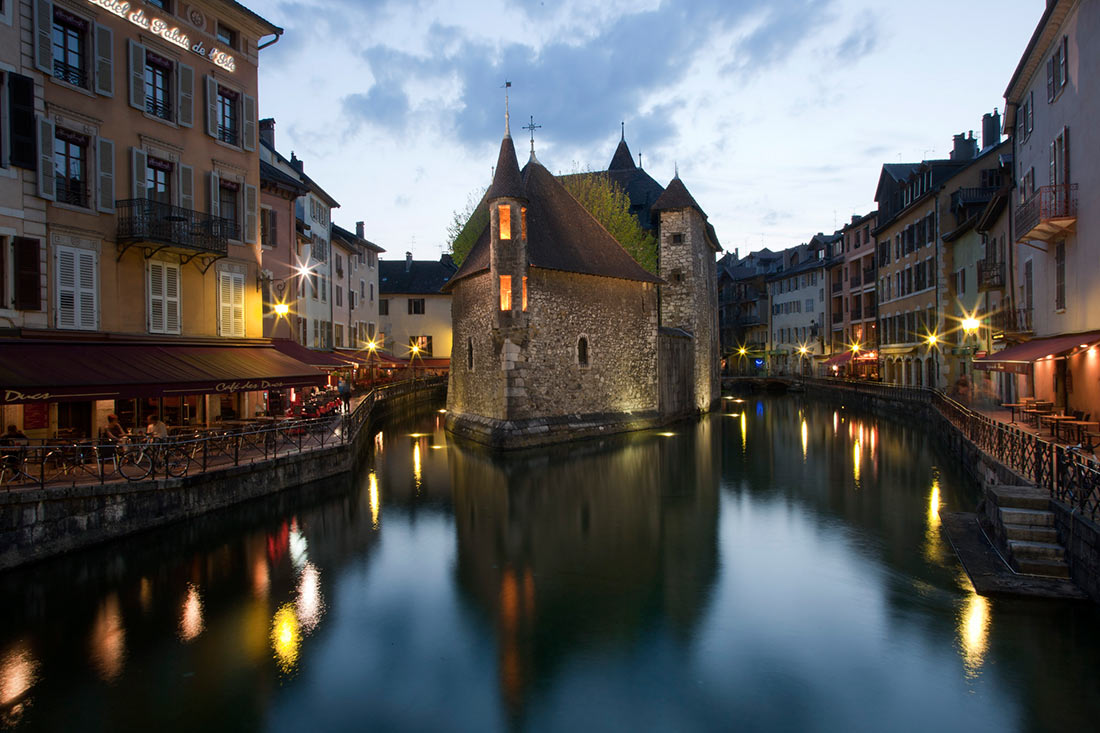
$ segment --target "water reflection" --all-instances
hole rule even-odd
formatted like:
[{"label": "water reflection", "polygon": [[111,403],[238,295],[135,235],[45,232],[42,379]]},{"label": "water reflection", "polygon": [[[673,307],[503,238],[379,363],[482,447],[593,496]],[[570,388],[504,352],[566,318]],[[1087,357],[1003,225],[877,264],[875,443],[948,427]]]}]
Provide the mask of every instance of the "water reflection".
[{"label": "water reflection", "polygon": [[37,681],[37,675],[39,664],[26,640],[20,640],[7,649],[0,658],[0,722],[6,726],[18,723],[29,701],[28,694]]},{"label": "water reflection", "polygon": [[303,631],[307,634],[313,631],[319,622],[324,611],[324,601],[321,593],[319,572],[312,563],[307,563],[302,571],[298,585],[296,606],[298,617]]},{"label": "water reflection", "polygon": [[965,601],[959,616],[959,639],[966,677],[972,679],[978,676],[986,657],[991,620],[989,603],[987,599],[971,591]]},{"label": "water reflection", "polygon": [[94,622],[90,640],[90,657],[102,680],[109,682],[115,679],[122,671],[125,653],[125,631],[123,627],[118,595],[112,592],[101,603]]},{"label": "water reflection", "polygon": [[377,530],[379,527],[380,507],[379,492],[377,477],[375,471],[370,471],[369,476],[368,495],[371,514],[372,527]]},{"label": "water reflection", "polygon": [[297,666],[301,639],[301,634],[294,604],[285,603],[277,611],[274,617],[271,630],[271,640],[276,662],[282,674],[291,674]]},{"label": "water reflection", "polygon": [[807,421],[803,418],[801,421],[800,431],[801,439],[803,463],[807,460],[808,436],[808,426]]}]

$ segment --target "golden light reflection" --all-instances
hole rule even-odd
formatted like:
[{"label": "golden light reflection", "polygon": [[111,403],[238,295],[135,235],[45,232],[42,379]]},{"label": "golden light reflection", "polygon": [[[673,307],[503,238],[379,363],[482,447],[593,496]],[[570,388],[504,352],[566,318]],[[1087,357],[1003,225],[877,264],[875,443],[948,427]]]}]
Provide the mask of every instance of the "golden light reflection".
[{"label": "golden light reflection", "polygon": [[374,442],[376,451],[382,451],[384,447],[384,441],[382,432],[378,432],[374,437]]},{"label": "golden light reflection", "polygon": [[148,578],[142,577],[140,583],[140,601],[143,612],[147,612],[150,610],[152,602],[152,583]]},{"label": "golden light reflection", "polygon": [[413,452],[413,473],[415,490],[418,493],[421,487],[422,477],[421,455],[419,439],[414,445]]},{"label": "golden light reflection", "polygon": [[108,682],[114,680],[122,671],[125,653],[125,631],[123,627],[118,596],[112,592],[99,607],[92,629],[90,643],[91,659],[101,679]]},{"label": "golden light reflection", "polygon": [[298,528],[296,517],[291,520],[288,536],[288,548],[292,564],[295,569],[299,570],[303,569],[308,561],[308,541]]},{"label": "golden light reflection", "polygon": [[198,588],[193,584],[189,582],[187,595],[183,605],[179,627],[179,636],[182,641],[188,642],[200,635],[204,629],[202,600]]},{"label": "golden light reflection", "polygon": [[380,506],[378,484],[376,474],[372,471],[369,475],[369,487],[368,492],[372,523],[372,528],[376,530],[379,528]]},{"label": "golden light reflection", "polygon": [[804,463],[807,459],[808,437],[808,426],[807,422],[804,418],[801,422],[801,441],[803,457]]},{"label": "golden light reflection", "polygon": [[659,435],[663,437],[674,437],[676,433],[670,432],[660,432]]},{"label": "golden light reflection", "polygon": [[315,629],[324,613],[325,606],[320,587],[319,570],[311,563],[307,563],[301,574],[298,587],[296,604],[298,617],[302,630],[308,634]]},{"label": "golden light reflection", "polygon": [[925,535],[924,556],[929,562],[938,564],[941,560],[941,523],[939,512],[941,504],[939,480],[937,471],[933,468],[933,477],[929,497],[929,502],[927,512],[927,526]]},{"label": "golden light reflection", "polygon": [[742,453],[745,453],[747,445],[747,422],[745,413],[743,412],[740,417],[741,446]]},{"label": "golden light reflection", "polygon": [[838,411],[834,411],[833,418],[833,432],[835,436],[838,431],[839,419]]},{"label": "golden light reflection", "polygon": [[860,488],[861,469],[862,447],[861,442],[857,440],[853,445],[853,475],[855,483],[857,489]]},{"label": "golden light reflection", "polygon": [[968,679],[973,679],[980,673],[988,648],[988,638],[991,619],[988,600],[971,591],[960,614],[959,621],[959,634],[965,674]]},{"label": "golden light reflection", "polygon": [[37,670],[39,665],[27,643],[21,640],[8,649],[0,661],[0,707],[5,708],[0,714],[0,723],[13,724],[17,721],[23,712],[26,695],[37,681]]},{"label": "golden light reflection", "polygon": [[293,672],[297,664],[301,640],[301,635],[298,620],[293,605],[288,603],[280,607],[276,612],[273,620],[271,632],[271,642],[277,664],[283,674],[289,674]]}]

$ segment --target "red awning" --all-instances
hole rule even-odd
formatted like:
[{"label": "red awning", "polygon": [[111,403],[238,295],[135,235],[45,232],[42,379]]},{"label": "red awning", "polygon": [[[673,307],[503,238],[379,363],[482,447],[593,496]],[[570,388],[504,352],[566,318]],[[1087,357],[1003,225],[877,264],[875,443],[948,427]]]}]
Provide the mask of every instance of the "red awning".
[{"label": "red awning", "polygon": [[826,360],[823,365],[826,367],[838,367],[850,361],[852,357],[852,351],[845,351],[845,352],[835,355]]},{"label": "red awning", "polygon": [[1087,346],[1100,340],[1100,330],[1082,333],[1035,339],[973,360],[974,368],[980,370],[1006,372],[1029,375],[1031,365],[1037,360],[1050,356],[1058,356],[1080,346]]},{"label": "red awning", "polygon": [[73,342],[23,340],[0,340],[0,403],[123,399],[143,397],[170,397],[195,394],[240,392],[321,385],[328,381],[325,374],[282,353],[271,346],[246,344],[206,345],[110,342]]},{"label": "red awning", "polygon": [[331,370],[347,368],[353,363],[348,359],[332,352],[316,350],[305,347],[289,339],[275,339],[271,342],[275,349],[298,361],[323,370]]}]

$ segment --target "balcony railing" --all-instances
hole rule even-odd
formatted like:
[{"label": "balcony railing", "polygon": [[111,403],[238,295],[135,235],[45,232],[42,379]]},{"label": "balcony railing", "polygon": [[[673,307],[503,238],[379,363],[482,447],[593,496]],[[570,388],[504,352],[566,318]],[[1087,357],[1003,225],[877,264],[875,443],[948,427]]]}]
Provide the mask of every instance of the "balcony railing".
[{"label": "balcony railing", "polygon": [[75,178],[69,179],[59,177],[56,179],[55,196],[56,201],[62,203],[87,208],[89,204],[89,197],[88,190],[83,181]]},{"label": "balcony railing", "polygon": [[843,322],[843,313],[838,311],[832,313],[832,322],[834,324]]},{"label": "balcony railing", "polygon": [[1075,227],[1078,208],[1078,184],[1061,184],[1040,187],[1030,199],[1016,208],[1015,215],[1015,224],[1018,235],[1018,241],[1035,240],[1050,242],[1061,238]]},{"label": "balcony railing", "polygon": [[1032,311],[1028,308],[1004,309],[990,315],[990,325],[995,335],[1008,333],[1023,334],[1032,333]]},{"label": "balcony railing", "polygon": [[60,60],[55,60],[53,69],[55,78],[66,82],[75,86],[82,87],[86,87],[86,71],[82,68],[78,66],[74,66]]},{"label": "balcony railing", "polygon": [[863,270],[863,282],[869,285],[874,283],[875,277],[875,271],[873,267],[871,268],[867,268]]},{"label": "balcony railing", "polygon": [[877,305],[874,303],[869,303],[864,306],[864,318],[873,318],[877,316]]},{"label": "balcony railing", "polygon": [[233,145],[238,145],[238,132],[236,127],[231,126],[219,125],[218,128],[218,134],[220,141]]},{"label": "balcony railing", "polygon": [[984,260],[977,263],[977,273],[978,285],[980,290],[986,290],[996,288],[1003,288],[1005,284],[1005,263],[1000,261],[992,260]]},{"label": "balcony railing", "polygon": [[240,240],[237,222],[184,208],[148,199],[129,199],[116,202],[118,213],[118,237],[119,242],[150,241],[193,250],[224,255],[228,252],[228,239]]},{"label": "balcony railing", "polygon": [[172,110],[171,105],[168,101],[155,99],[151,96],[146,96],[146,112],[151,115],[162,119],[169,120],[172,118]]},{"label": "balcony railing", "polygon": [[858,320],[862,320],[863,316],[863,312],[862,309],[852,309],[851,314],[851,319],[854,321]]},{"label": "balcony railing", "polygon": [[832,293],[837,293],[841,291],[843,287],[843,283],[839,281],[832,283]]},{"label": "balcony railing", "polygon": [[850,286],[854,288],[861,285],[861,281],[860,272],[856,271],[850,275]]}]

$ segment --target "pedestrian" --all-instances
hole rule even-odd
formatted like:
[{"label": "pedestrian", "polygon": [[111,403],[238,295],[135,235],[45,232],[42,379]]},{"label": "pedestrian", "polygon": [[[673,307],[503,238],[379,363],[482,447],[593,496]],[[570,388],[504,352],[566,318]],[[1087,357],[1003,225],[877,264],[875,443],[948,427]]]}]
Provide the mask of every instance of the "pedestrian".
[{"label": "pedestrian", "polygon": [[0,445],[13,446],[25,446],[29,444],[29,438],[13,424],[7,425],[7,430],[0,438]]},{"label": "pedestrian", "polygon": [[126,432],[117,415],[112,413],[107,415],[107,425],[104,431],[104,435],[109,442],[120,444],[127,442]]},{"label": "pedestrian", "polygon": [[146,430],[146,434],[147,442],[163,441],[168,438],[168,430],[166,424],[160,419],[159,414],[154,412],[149,414]]},{"label": "pedestrian", "polygon": [[338,392],[343,405],[343,409],[345,413],[350,412],[350,407],[351,389],[349,384],[344,377],[340,377],[338,384]]}]

